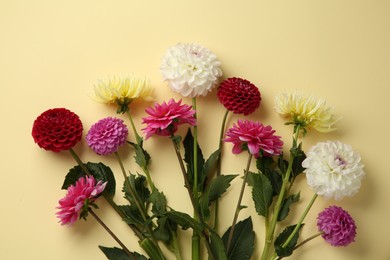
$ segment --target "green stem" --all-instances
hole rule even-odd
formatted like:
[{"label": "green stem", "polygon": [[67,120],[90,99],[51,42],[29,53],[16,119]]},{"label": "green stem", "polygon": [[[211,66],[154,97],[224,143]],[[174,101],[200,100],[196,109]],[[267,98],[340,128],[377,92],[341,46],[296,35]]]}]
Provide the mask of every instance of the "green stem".
[{"label": "green stem", "polygon": [[[319,236],[320,236],[325,232],[320,232],[304,240],[300,243],[298,244],[294,247],[294,251],[308,242],[314,239]],[[284,257],[278,257],[276,258],[273,259],[279,260],[283,258]]]},{"label": "green stem", "polygon": [[228,239],[226,250],[228,252],[230,248],[231,242],[233,237],[235,226],[237,222],[238,216],[241,209],[241,204],[245,189],[250,166],[252,158],[252,154],[249,153],[249,155],[246,168],[244,174],[243,180],[240,193],[239,196],[238,202],[237,203],[235,212]]},{"label": "green stem", "polygon": [[132,196],[137,207],[144,221],[148,220],[147,219],[145,211],[146,211],[139,199],[135,191],[131,185],[125,170],[124,166],[120,157],[118,153],[116,152],[114,152],[114,153],[119,164],[124,178],[125,184],[128,188],[131,196]]},{"label": "green stem", "polygon": [[[183,162],[181,156],[178,144],[177,144],[173,135],[172,134],[171,138],[177,158],[180,166],[186,188],[188,192],[192,206],[193,206],[195,218],[197,220],[204,225],[204,221],[201,214],[197,203],[196,203],[193,195],[194,195],[192,188],[189,182],[188,176]],[[210,257],[213,259],[215,259],[212,252],[209,242],[209,237],[205,230],[203,230],[202,234],[205,240],[205,244]],[[194,257],[200,257],[200,253],[198,255]]]},{"label": "green stem", "polygon": [[[222,150],[223,138],[225,130],[226,123],[227,117],[229,113],[229,110],[226,110],[226,111],[223,118],[221,128],[219,142],[219,154],[218,158],[217,163],[216,175],[219,176],[221,175],[222,155]],[[219,219],[218,214],[219,216],[219,199],[216,199],[215,203],[214,214],[214,230],[218,232]]]},{"label": "green stem", "polygon": [[[198,154],[197,135],[198,137],[197,129],[197,125],[196,125],[194,126],[193,127],[193,146],[194,174],[193,186],[194,198],[195,203],[198,204],[199,198],[198,193],[199,195],[198,180]],[[192,242],[192,259],[195,260],[199,260],[200,258],[200,240],[198,232],[194,231],[193,233]],[[192,107],[195,112],[194,117],[196,121],[197,118],[197,113],[196,98],[192,98]],[[195,220],[199,220],[196,216],[200,214],[194,214],[194,216]]]},{"label": "green stem", "polygon": [[[272,244],[277,221],[285,195],[287,187],[289,186],[289,182],[292,171],[292,169],[294,158],[294,154],[290,152],[290,158],[288,163],[288,167],[284,176],[281,189],[276,203],[274,207],[273,215],[270,222],[268,228],[267,226],[268,231],[265,239],[265,243],[262,254],[261,260],[267,260],[269,257],[270,251],[272,247]],[[293,145],[292,150],[297,149],[297,140],[299,136],[300,129],[298,126],[295,130],[293,141]]]},{"label": "green stem", "polygon": [[88,211],[97,221],[110,235],[121,247],[128,256],[132,256],[132,254],[126,246],[121,241],[110,229],[96,214],[93,210],[89,208]]},{"label": "green stem", "polygon": [[136,141],[138,145],[141,145],[142,141],[142,138],[138,133],[133,120],[131,114],[129,110],[127,110],[126,113],[127,114],[132,128],[135,136],[136,137]]},{"label": "green stem", "polygon": [[[131,185],[125,170],[124,166],[120,157],[118,153],[114,152],[115,155],[120,165],[121,170],[125,179],[125,185],[127,185],[129,189],[130,193],[133,198],[140,213],[142,217],[145,222],[147,221],[147,215],[146,210],[139,198],[136,192]],[[147,229],[147,230],[151,237],[157,248],[158,252],[162,258],[160,259],[165,259],[165,258],[159,245],[157,241],[154,237],[153,232],[148,224]]]},{"label": "green stem", "polygon": [[308,213],[315,201],[318,196],[317,194],[314,194],[311,200],[303,213],[293,231],[287,239],[283,244],[282,247],[286,247],[290,242],[293,238],[294,236],[299,230],[304,220]]}]

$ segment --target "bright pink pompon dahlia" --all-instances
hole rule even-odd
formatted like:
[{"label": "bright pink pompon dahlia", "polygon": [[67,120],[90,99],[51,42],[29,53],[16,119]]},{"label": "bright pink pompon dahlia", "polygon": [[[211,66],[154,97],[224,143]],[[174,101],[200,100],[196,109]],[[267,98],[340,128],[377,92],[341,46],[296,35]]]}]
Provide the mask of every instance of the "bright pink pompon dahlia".
[{"label": "bright pink pompon dahlia", "polygon": [[254,155],[257,159],[260,155],[259,151],[263,150],[265,156],[278,155],[282,153],[283,140],[282,142],[279,136],[274,135],[275,131],[271,126],[265,126],[259,122],[255,122],[247,120],[238,120],[226,133],[226,137],[223,141],[233,143],[233,148],[232,152],[235,154],[239,154],[244,150],[248,150],[250,154]]},{"label": "bright pink pompon dahlia", "polygon": [[39,116],[36,119],[33,124],[32,133],[35,142],[41,148],[55,152],[59,152],[65,150],[69,150],[78,143],[81,139],[83,128],[83,126],[79,116],[67,109],[63,108],[53,108],[55,109],[50,109],[44,112]]},{"label": "bright pink pompon dahlia", "polygon": [[69,186],[67,190],[68,192],[66,196],[59,201],[60,205],[56,208],[60,210],[56,214],[60,221],[61,225],[70,225],[74,223],[80,216],[86,216],[88,212],[88,207],[93,204],[96,199],[104,190],[107,182],[103,183],[100,180],[97,184],[93,176],[86,176],[84,177],[80,177],[77,182],[73,185]]},{"label": "bright pink pompon dahlia", "polygon": [[257,87],[249,81],[241,78],[233,77],[224,80],[218,88],[217,95],[220,101],[224,106],[227,109],[237,114],[241,114],[248,115],[254,112],[260,105],[261,95]]},{"label": "bright pink pompon dahlia", "polygon": [[320,231],[324,232],[322,236],[325,240],[333,246],[346,246],[355,241],[356,233],[357,228],[353,219],[348,212],[344,210],[340,207],[334,206],[330,206],[324,210],[318,215],[317,220],[317,225]]},{"label": "bright pink pompon dahlia", "polygon": [[97,154],[101,155],[105,155],[113,153],[117,151],[119,147],[125,143],[128,135],[128,131],[127,127],[121,119],[117,118],[108,117],[100,120],[91,127],[86,136],[88,146],[92,148]]},{"label": "bright pink pompon dahlia", "polygon": [[150,116],[143,118],[142,123],[148,125],[142,130],[146,135],[146,139],[155,134],[162,136],[170,136],[176,132],[178,128],[178,125],[184,124],[188,124],[192,126],[196,125],[196,120],[194,116],[195,112],[191,106],[185,104],[181,104],[182,100],[177,102],[172,99],[167,103],[165,101],[161,104],[155,104],[154,108],[150,107],[145,110]]}]

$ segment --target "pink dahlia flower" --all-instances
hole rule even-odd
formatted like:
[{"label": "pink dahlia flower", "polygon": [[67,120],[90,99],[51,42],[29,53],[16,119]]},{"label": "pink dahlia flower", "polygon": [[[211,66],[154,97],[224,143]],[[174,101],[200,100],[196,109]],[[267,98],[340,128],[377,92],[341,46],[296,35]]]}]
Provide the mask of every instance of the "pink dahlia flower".
[{"label": "pink dahlia flower", "polygon": [[318,215],[317,220],[317,225],[320,231],[324,232],[322,236],[325,240],[333,246],[346,246],[351,243],[355,241],[356,233],[357,228],[353,219],[348,212],[344,210],[340,207],[334,206],[330,206],[324,210]]},{"label": "pink dahlia flower", "polygon": [[150,107],[145,110],[150,116],[143,118],[142,123],[147,125],[146,128],[142,129],[146,135],[146,139],[155,134],[162,136],[170,136],[176,132],[178,128],[178,125],[184,124],[188,124],[192,126],[196,125],[196,120],[194,116],[195,112],[191,106],[185,104],[181,104],[182,100],[177,102],[172,99],[167,103],[165,101],[161,104],[156,104],[153,109]]},{"label": "pink dahlia flower", "polygon": [[113,153],[117,151],[119,147],[125,143],[128,135],[128,131],[127,127],[121,119],[117,118],[108,117],[100,120],[92,126],[86,136],[88,146],[92,148],[97,154],[101,155],[105,155]]},{"label": "pink dahlia flower", "polygon": [[63,150],[68,150],[77,144],[81,139],[83,128],[83,126],[79,116],[67,109],[63,108],[53,108],[55,109],[50,109],[44,112],[39,116],[36,119],[33,124],[32,133],[35,142],[41,148],[55,152],[59,152]]},{"label": "pink dahlia flower", "polygon": [[265,126],[259,122],[255,122],[247,120],[238,120],[226,133],[226,137],[223,141],[233,143],[233,154],[239,154],[244,150],[248,150],[250,154],[251,154],[258,158],[260,150],[263,151],[265,156],[279,155],[282,151],[283,142],[281,141],[280,136],[274,135],[275,131],[271,126]]},{"label": "pink dahlia flower", "polygon": [[218,88],[217,95],[220,101],[224,106],[227,109],[237,114],[241,114],[248,115],[252,113],[260,106],[261,96],[259,91],[257,87],[253,84],[247,80],[240,78],[233,77],[226,79],[222,82]]},{"label": "pink dahlia flower", "polygon": [[72,225],[75,221],[81,217],[85,217],[88,213],[88,207],[95,204],[93,204],[96,199],[104,190],[107,182],[103,183],[99,180],[98,184],[93,176],[87,176],[83,177],[80,177],[75,184],[68,187],[68,192],[66,196],[59,201],[60,206],[56,207],[60,210],[56,214],[60,221],[61,225]]}]

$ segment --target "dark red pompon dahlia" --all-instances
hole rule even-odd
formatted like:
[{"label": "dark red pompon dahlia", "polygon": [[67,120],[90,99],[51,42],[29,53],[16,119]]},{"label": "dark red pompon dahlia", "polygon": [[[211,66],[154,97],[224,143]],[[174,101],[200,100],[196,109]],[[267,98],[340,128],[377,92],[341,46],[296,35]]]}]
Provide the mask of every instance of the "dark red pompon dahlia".
[{"label": "dark red pompon dahlia", "polygon": [[254,112],[260,105],[261,95],[257,87],[249,81],[241,78],[233,77],[224,80],[218,88],[217,95],[220,101],[225,107],[227,109],[237,114],[241,114],[248,115]]},{"label": "dark red pompon dahlia", "polygon": [[55,152],[59,152],[63,150],[68,150],[74,146],[80,141],[82,136],[83,126],[79,116],[67,109],[63,108],[53,108],[55,109],[50,109],[44,112],[39,116],[36,119],[33,124],[32,133],[35,142],[41,148]]}]

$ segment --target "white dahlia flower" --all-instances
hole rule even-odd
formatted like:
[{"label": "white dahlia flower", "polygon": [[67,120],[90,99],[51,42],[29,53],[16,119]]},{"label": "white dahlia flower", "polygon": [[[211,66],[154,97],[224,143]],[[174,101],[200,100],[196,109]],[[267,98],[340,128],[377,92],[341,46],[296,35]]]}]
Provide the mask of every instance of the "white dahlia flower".
[{"label": "white dahlia flower", "polygon": [[168,81],[169,85],[173,91],[181,94],[182,96],[191,98],[199,96],[206,96],[218,82],[219,77],[223,76],[220,67],[220,63],[217,59],[216,55],[206,48],[202,47],[202,46],[190,43],[186,44],[184,43],[180,43],[167,50],[162,59],[161,69],[164,79]]},{"label": "white dahlia flower", "polygon": [[340,200],[346,196],[352,196],[357,193],[361,185],[361,179],[365,176],[364,166],[361,162],[361,158],[359,154],[353,151],[351,146],[337,141],[336,142],[329,141],[319,143],[312,147],[307,153],[307,158],[303,161],[302,165],[305,169],[306,176],[308,185],[319,195],[328,198],[333,198],[336,200]]}]

